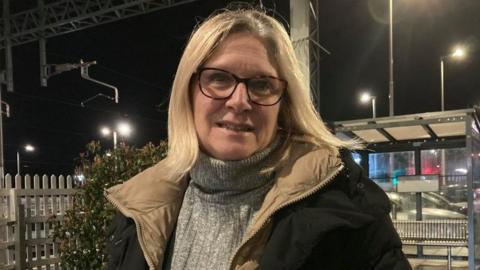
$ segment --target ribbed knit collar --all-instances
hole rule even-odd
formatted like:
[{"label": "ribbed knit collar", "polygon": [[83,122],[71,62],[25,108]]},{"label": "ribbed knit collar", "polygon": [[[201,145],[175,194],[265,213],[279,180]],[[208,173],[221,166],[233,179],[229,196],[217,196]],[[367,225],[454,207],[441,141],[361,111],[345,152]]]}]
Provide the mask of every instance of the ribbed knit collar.
[{"label": "ribbed knit collar", "polygon": [[195,193],[203,199],[212,202],[220,202],[229,203],[229,200],[236,200],[243,194],[253,195],[258,192],[263,193],[263,189],[268,188],[273,178],[273,172],[265,173],[260,173],[267,165],[270,157],[279,143],[278,136],[268,147],[261,151],[254,154],[247,159],[235,161],[225,161],[216,159],[205,154],[201,153],[196,163],[190,172],[191,181],[190,183],[196,191]]}]

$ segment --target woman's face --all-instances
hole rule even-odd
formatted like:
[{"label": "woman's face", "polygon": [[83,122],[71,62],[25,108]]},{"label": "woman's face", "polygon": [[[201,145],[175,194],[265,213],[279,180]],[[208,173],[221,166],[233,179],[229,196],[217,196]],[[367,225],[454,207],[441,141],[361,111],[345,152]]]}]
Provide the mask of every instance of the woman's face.
[{"label": "woman's face", "polygon": [[[198,80],[194,84],[193,99],[194,122],[201,149],[212,157],[223,160],[237,160],[244,159],[265,148],[274,138],[277,128],[277,120],[281,103],[270,106],[263,106],[252,103],[248,100],[247,90],[245,83],[240,83],[231,97],[224,100],[214,100],[206,96],[200,91]],[[225,70],[241,78],[248,78],[263,75],[278,77],[278,73],[269,58],[267,49],[261,40],[248,33],[231,34],[217,47],[213,54],[202,67],[215,68]]]}]

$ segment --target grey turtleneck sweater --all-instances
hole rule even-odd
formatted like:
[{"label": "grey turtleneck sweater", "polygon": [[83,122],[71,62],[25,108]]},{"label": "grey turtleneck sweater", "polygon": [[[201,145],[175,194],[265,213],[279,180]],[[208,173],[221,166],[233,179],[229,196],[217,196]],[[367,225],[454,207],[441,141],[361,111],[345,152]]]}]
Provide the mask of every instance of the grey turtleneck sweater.
[{"label": "grey turtleneck sweater", "polygon": [[266,165],[272,152],[278,143],[276,140],[271,146],[245,160],[235,161],[221,161],[202,154],[190,173],[191,180],[186,191],[178,219],[175,233],[166,260],[166,269],[176,270],[209,269],[223,270],[228,269],[230,260],[242,240],[247,228],[262,204],[264,197],[273,184],[273,173],[261,174],[260,172]]}]

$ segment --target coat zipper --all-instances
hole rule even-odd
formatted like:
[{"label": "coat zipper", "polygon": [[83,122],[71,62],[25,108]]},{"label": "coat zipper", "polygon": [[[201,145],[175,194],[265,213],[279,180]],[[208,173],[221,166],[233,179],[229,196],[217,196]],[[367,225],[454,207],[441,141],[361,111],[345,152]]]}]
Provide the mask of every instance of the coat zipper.
[{"label": "coat zipper", "polygon": [[233,263],[234,259],[236,258],[238,253],[244,245],[254,237],[270,220],[273,215],[280,210],[290,205],[300,201],[312,195],[317,192],[323,188],[329,183],[343,170],[344,166],[343,161],[340,166],[331,176],[327,178],[316,187],[307,193],[303,195],[286,202],[274,209],[261,225],[261,226],[252,233],[250,237],[243,241],[236,250],[231,258],[229,265],[230,265],[229,269],[234,270]]},{"label": "coat zipper", "polygon": [[[117,203],[114,199],[110,197],[108,193],[107,193],[105,197],[111,204],[122,212],[126,217],[131,218],[133,219],[135,224],[137,236],[138,241],[142,249],[142,251],[146,251],[145,246],[143,242],[143,238],[142,238],[140,233],[141,229],[141,226],[139,222],[131,215],[127,214],[129,212],[126,210]],[[151,260],[147,253],[143,252],[147,263],[150,269],[154,270],[155,269]]]}]

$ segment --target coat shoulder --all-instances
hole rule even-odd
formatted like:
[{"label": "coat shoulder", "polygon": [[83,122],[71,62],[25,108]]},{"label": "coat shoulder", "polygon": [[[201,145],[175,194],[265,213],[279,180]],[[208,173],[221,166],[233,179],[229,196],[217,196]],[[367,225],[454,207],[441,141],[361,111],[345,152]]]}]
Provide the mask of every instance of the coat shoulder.
[{"label": "coat shoulder", "polygon": [[349,151],[343,150],[339,152],[345,168],[322,189],[308,197],[279,211],[274,217],[274,225],[261,262],[262,269],[403,269],[411,269],[401,249],[401,242],[394,228],[389,215],[390,203],[384,191],[376,184],[366,176],[361,167],[354,162]]}]

